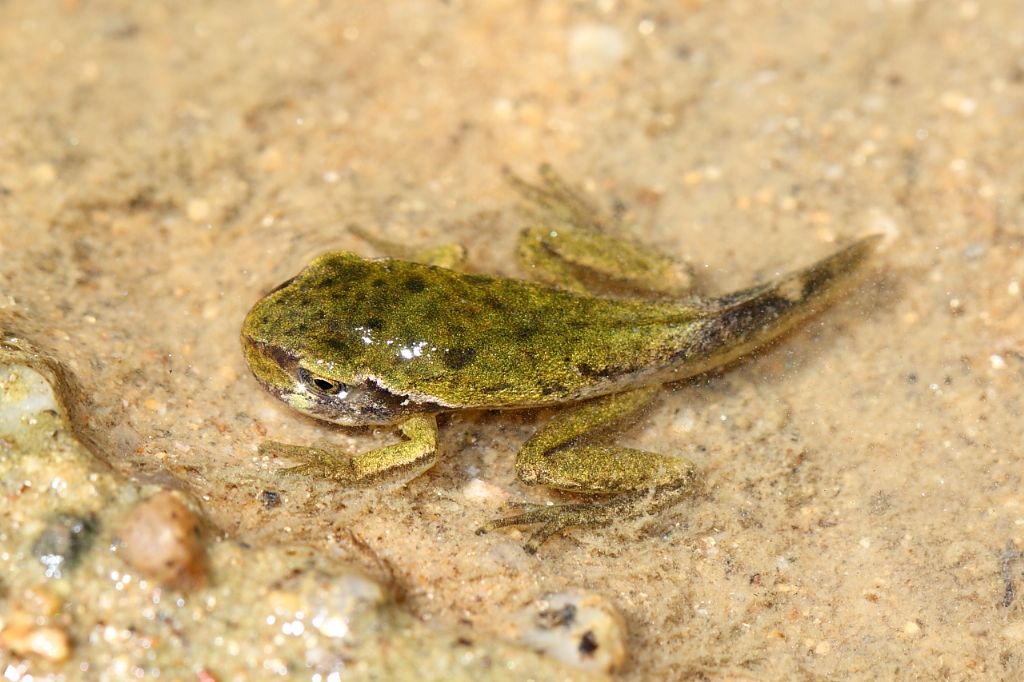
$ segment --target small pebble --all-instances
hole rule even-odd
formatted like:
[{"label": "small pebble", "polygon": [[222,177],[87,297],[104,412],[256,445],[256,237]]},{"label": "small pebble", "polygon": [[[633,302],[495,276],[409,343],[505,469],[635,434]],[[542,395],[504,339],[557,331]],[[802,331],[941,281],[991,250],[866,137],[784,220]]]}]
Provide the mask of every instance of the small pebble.
[{"label": "small pebble", "polygon": [[963,255],[968,260],[976,260],[980,258],[985,254],[986,248],[985,243],[978,242],[970,245],[964,249]]},{"label": "small pebble", "polygon": [[278,492],[270,490],[262,490],[259,497],[262,504],[265,509],[272,509],[280,506],[281,502],[280,495]]},{"label": "small pebble", "polygon": [[576,25],[570,30],[568,52],[571,71],[577,74],[608,70],[620,62],[626,53],[625,41],[620,31],[612,25],[587,23]]},{"label": "small pebble", "polygon": [[975,100],[958,92],[946,92],[940,97],[940,102],[944,108],[966,117],[973,115],[977,108],[977,104]]},{"label": "small pebble", "polygon": [[588,671],[609,673],[621,668],[627,660],[627,631],[624,619],[610,602],[598,594],[572,591],[549,595],[520,613],[518,637],[524,644],[575,667]]},{"label": "small pebble", "polygon": [[61,602],[58,597],[43,586],[34,586],[25,590],[22,600],[15,608],[26,613],[35,619],[52,617],[58,613],[61,607]]},{"label": "small pebble", "polygon": [[496,505],[507,501],[509,496],[507,492],[501,488],[485,481],[479,478],[474,478],[462,488],[462,492],[467,501],[474,503]]},{"label": "small pebble", "polygon": [[88,549],[95,534],[95,519],[90,517],[82,517],[70,514],[62,513],[53,518],[33,542],[31,551],[43,565],[46,578],[61,578],[66,572],[77,564],[81,554]]},{"label": "small pebble", "polygon": [[1012,623],[1003,628],[1000,634],[1003,638],[1018,643],[1024,642],[1024,622],[1015,622],[1017,623]]},{"label": "small pebble", "polygon": [[210,203],[207,200],[199,198],[194,198],[187,201],[186,212],[190,220],[197,222],[201,222],[206,220],[210,217],[212,210]]},{"label": "small pebble", "polygon": [[49,626],[39,627],[20,627],[12,626],[0,631],[0,648],[9,650],[18,656],[32,656],[56,662],[66,661],[70,654],[70,641],[68,635],[62,630],[56,627]]},{"label": "small pebble", "polygon": [[55,167],[49,163],[40,163],[33,166],[30,170],[30,175],[35,182],[41,185],[47,185],[52,183],[57,177],[57,173]]},{"label": "small pebble", "polygon": [[170,588],[181,589],[201,586],[205,581],[206,563],[204,550],[200,538],[200,521],[174,492],[164,491],[138,503],[126,518],[120,532],[121,544],[120,551],[125,561],[144,575]]}]

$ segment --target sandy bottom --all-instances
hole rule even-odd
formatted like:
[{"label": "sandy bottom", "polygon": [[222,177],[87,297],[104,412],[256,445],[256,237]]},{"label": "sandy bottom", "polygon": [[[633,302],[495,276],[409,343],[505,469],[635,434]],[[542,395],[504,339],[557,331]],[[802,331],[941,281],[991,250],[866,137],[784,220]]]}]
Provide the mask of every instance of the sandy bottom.
[{"label": "sandy bottom", "polygon": [[[599,2],[584,8],[558,2],[206,3],[65,2],[0,2],[0,323],[14,325],[63,359],[88,391],[107,460],[124,474],[176,478],[222,530],[251,544],[293,542],[349,557],[397,584],[407,607],[422,620],[495,632],[510,612],[548,592],[577,587],[597,591],[617,604],[630,624],[632,662],[621,679],[1018,678],[1024,675],[1024,501],[1021,460],[1024,365],[1024,11],[1019,2]],[[404,488],[336,492],[330,485],[282,478],[255,450],[264,437],[303,443],[326,437],[359,451],[394,438],[390,431],[329,430],[278,405],[248,374],[236,340],[241,319],[256,299],[327,248],[375,252],[344,229],[353,222],[393,240],[419,244],[463,243],[474,271],[518,275],[510,257],[518,225],[501,166],[527,174],[547,160],[605,205],[616,207],[650,245],[692,260],[707,291],[726,291],[820,257],[848,238],[880,231],[887,241],[863,287],[784,341],[728,373],[672,390],[625,440],[643,447],[690,456],[706,474],[705,494],[646,523],[558,537],[530,558],[515,531],[477,537],[472,530],[497,513],[502,495],[479,495],[482,481],[514,499],[547,500],[558,496],[515,483],[513,453],[546,414],[459,414],[443,422],[443,461]],[[277,491],[284,503],[269,511],[259,501],[262,490]]]}]

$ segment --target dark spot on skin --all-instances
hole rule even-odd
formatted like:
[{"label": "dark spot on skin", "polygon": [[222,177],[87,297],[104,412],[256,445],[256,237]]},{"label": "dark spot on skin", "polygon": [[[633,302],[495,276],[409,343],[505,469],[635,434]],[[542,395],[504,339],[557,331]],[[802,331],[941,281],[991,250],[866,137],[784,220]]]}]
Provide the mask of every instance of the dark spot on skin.
[{"label": "dark spot on skin", "polygon": [[538,327],[531,325],[517,326],[513,333],[514,338],[519,341],[527,341],[533,338],[538,333]]},{"label": "dark spot on skin", "polygon": [[561,394],[566,392],[566,387],[558,382],[553,384],[546,384],[541,386],[540,389],[541,394],[545,396],[555,394]]},{"label": "dark spot on skin", "polygon": [[258,345],[262,352],[282,368],[286,368],[295,364],[297,357],[278,346],[259,343],[255,345]]},{"label": "dark spot on skin", "polygon": [[372,331],[378,331],[382,329],[384,325],[384,321],[379,318],[370,318],[366,320],[365,327]]},{"label": "dark spot on skin", "polygon": [[689,356],[701,357],[733,345],[738,345],[758,335],[766,327],[771,325],[788,312],[802,303],[774,293],[764,293],[747,301],[742,301],[710,318],[709,323],[700,330],[700,336],[695,343],[672,356],[673,361]]},{"label": "dark spot on skin", "polygon": [[834,279],[833,274],[830,270],[822,268],[823,269],[815,269],[805,275],[803,279],[801,294],[802,299],[806,299],[824,289]]},{"label": "dark spot on skin", "polygon": [[475,359],[476,351],[472,348],[456,348],[447,350],[443,357],[443,362],[448,369],[458,370],[463,368]]},{"label": "dark spot on skin", "polygon": [[460,637],[456,639],[456,644],[460,646],[464,646],[468,647],[473,645],[473,641],[465,637]]},{"label": "dark spot on skin", "polygon": [[794,307],[797,303],[786,298],[775,295],[767,295],[757,300],[724,312],[718,319],[716,325],[718,338],[740,340],[755,334],[759,328],[772,323],[788,310]]},{"label": "dark spot on skin", "polygon": [[605,378],[612,375],[610,368],[595,368],[586,363],[578,363],[576,368],[580,375],[589,378]]},{"label": "dark spot on skin", "polygon": [[443,302],[435,297],[429,297],[425,300],[420,300],[419,303],[420,314],[427,319],[438,319],[442,317],[442,312],[441,303]]},{"label": "dark spot on skin", "polygon": [[426,282],[421,276],[413,275],[406,279],[404,283],[406,290],[412,293],[418,293],[422,291],[426,288]]},{"label": "dark spot on skin", "polygon": [[346,353],[349,349],[347,343],[337,336],[333,336],[326,339],[325,342],[327,346],[337,353],[342,354]]},{"label": "dark spot on skin", "polygon": [[582,637],[579,644],[578,649],[582,657],[591,657],[599,647],[593,632],[588,630]]},{"label": "dark spot on skin", "polygon": [[484,299],[485,303],[493,310],[499,312],[504,312],[506,309],[505,301],[500,298],[501,297],[487,295]]}]

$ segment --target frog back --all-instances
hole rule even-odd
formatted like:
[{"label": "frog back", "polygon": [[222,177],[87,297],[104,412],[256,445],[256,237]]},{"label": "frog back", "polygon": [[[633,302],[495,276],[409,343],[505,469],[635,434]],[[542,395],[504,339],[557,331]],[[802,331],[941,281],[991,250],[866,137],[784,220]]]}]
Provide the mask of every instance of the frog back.
[{"label": "frog back", "polygon": [[698,308],[665,303],[589,297],[530,282],[483,275],[469,275],[442,268],[398,260],[366,260],[349,253],[329,253],[318,258],[295,279],[268,297],[276,300],[266,310],[277,317],[262,324],[288,340],[289,351],[352,381],[371,380],[394,394],[451,408],[470,407],[492,408],[542,406],[607,393],[640,380],[679,346],[679,338],[702,317]]}]

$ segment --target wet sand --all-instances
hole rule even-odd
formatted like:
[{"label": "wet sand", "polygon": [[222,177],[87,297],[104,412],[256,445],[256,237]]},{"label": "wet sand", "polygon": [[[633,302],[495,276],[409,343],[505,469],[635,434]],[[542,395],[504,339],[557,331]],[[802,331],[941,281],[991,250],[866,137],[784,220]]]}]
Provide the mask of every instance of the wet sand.
[{"label": "wet sand", "polygon": [[[629,624],[631,661],[621,679],[792,679],[796,677],[1010,679],[1024,675],[1022,419],[1024,368],[1024,11],[1017,2],[598,3],[574,8],[557,2],[197,3],[65,2],[0,4],[0,318],[59,356],[85,389],[104,458],[121,474],[172,482],[192,495],[217,529],[253,545],[292,543],[353,561],[395,584],[418,620],[500,636],[510,613],[548,593],[576,587],[598,592],[617,604]],[[502,166],[529,176],[545,160],[622,216],[644,242],[694,262],[704,290],[721,293],[812,261],[853,237],[880,231],[886,240],[861,288],[781,342],[725,373],[670,390],[623,442],[693,458],[705,473],[703,495],[643,523],[565,535],[527,557],[519,533],[472,534],[508,499],[564,500],[514,481],[513,453],[548,414],[460,414],[443,421],[441,463],[404,488],[337,491],[327,484],[283,478],[256,450],[263,437],[299,443],[326,438],[359,452],[394,438],[391,430],[330,430],[287,410],[259,388],[244,365],[237,338],[242,317],[255,300],[327,248],[377,254],[345,228],[354,222],[390,240],[419,244],[462,243],[474,271],[520,276],[511,257],[520,224]],[[259,500],[264,490],[277,491],[283,503],[269,511]]]}]

